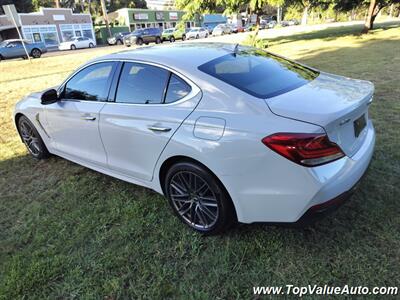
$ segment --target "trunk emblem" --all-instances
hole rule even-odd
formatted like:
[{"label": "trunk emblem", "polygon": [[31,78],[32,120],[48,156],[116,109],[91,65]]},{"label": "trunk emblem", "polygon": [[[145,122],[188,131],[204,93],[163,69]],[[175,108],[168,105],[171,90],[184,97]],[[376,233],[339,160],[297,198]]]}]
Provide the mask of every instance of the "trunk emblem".
[{"label": "trunk emblem", "polygon": [[341,126],[347,123],[352,119],[349,118],[347,119],[342,120],[339,124],[341,125],[339,126]]}]

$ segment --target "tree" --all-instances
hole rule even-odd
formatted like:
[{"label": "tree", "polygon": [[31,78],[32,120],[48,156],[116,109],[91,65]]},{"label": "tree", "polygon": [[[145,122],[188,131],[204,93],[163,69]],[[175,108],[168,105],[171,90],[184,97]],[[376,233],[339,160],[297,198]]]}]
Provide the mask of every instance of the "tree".
[{"label": "tree", "polygon": [[395,4],[400,3],[400,0],[335,0],[336,4],[335,5],[335,9],[342,11],[349,11],[353,9],[357,8],[361,6],[368,6],[367,16],[363,28],[362,33],[367,33],[373,28],[374,22],[377,16],[382,9],[383,8]]},{"label": "tree", "polygon": [[31,12],[33,8],[32,4],[32,0],[17,0],[19,1],[11,0],[0,0],[0,11],[3,15],[4,12],[2,8],[2,5],[14,4],[17,10],[17,12],[22,13],[24,13]]},{"label": "tree", "polygon": [[297,7],[302,10],[302,14],[301,23],[302,25],[306,25],[308,21],[308,16],[310,12],[313,8],[315,8],[319,7],[323,9],[327,9],[332,1],[328,0],[288,0],[284,2],[289,6],[291,5]]}]

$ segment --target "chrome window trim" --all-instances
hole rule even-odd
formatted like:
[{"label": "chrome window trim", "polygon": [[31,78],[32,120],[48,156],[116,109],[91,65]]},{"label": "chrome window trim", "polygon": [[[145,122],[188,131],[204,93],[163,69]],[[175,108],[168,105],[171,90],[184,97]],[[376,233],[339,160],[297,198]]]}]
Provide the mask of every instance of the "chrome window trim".
[{"label": "chrome window trim", "polygon": [[[188,100],[193,98],[199,94],[201,90],[195,83],[186,76],[180,73],[168,66],[158,63],[151,62],[143,60],[135,59],[102,59],[104,60],[99,60],[88,63],[80,67],[76,70],[64,80],[57,90],[57,93],[60,94],[69,80],[82,70],[95,64],[106,62],[112,62],[116,63],[121,62],[129,62],[136,63],[145,64],[161,68],[166,70],[174,74],[180,78],[188,84],[191,88],[191,92],[184,97],[174,102],[168,103],[158,103],[154,104],[148,103],[149,104],[135,103],[124,103],[112,101],[101,101],[85,100],[81,100],[73,99],[73,101],[80,102],[88,102],[92,103],[101,102],[107,104],[129,105],[142,106],[152,107],[157,106],[170,106],[177,105]],[[64,100],[67,101],[72,101],[70,100]]]}]

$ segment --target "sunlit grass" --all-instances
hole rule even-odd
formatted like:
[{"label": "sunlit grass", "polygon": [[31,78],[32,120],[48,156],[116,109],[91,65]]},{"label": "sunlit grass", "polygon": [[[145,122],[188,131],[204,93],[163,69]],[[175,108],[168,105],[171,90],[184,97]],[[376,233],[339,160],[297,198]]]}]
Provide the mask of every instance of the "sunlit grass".
[{"label": "sunlit grass", "polygon": [[0,299],[42,298],[98,298],[115,299],[124,297],[157,299],[174,298],[218,299],[252,298],[252,286],[257,285],[306,285],[311,284],[385,286],[399,286],[400,252],[399,184],[400,172],[400,97],[400,28],[377,29],[366,36],[352,35],[357,31],[349,29],[343,34],[335,34],[331,31],[323,31],[271,40],[268,50],[300,61],[325,71],[373,81],[376,88],[375,98],[370,110],[377,132],[376,150],[369,172],[351,201],[334,214],[313,227],[305,229],[286,229],[261,225],[239,226],[223,236],[203,238],[189,230],[174,217],[164,199],[151,191],[97,173],[56,157],[39,162],[30,158],[19,139],[12,123],[13,105],[26,94],[58,84],[76,67],[93,57],[116,51],[116,47],[100,48],[84,53],[38,59],[31,62],[19,60],[0,63]]}]

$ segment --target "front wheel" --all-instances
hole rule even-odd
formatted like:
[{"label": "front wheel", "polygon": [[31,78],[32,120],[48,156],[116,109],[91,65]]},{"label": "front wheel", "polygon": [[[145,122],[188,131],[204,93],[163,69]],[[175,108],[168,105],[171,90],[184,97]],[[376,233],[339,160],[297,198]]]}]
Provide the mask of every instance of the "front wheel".
[{"label": "front wheel", "polygon": [[42,53],[41,52],[39,49],[36,48],[32,50],[31,53],[32,57],[35,58],[40,58]]},{"label": "front wheel", "polygon": [[93,43],[89,43],[89,48],[93,48],[94,46],[94,44]]},{"label": "front wheel", "polygon": [[171,36],[169,39],[169,40],[171,43],[175,42],[175,40],[174,36]]},{"label": "front wheel", "polygon": [[162,43],[161,42],[161,41],[160,37],[156,37],[155,43],[158,44]]},{"label": "front wheel", "polygon": [[44,143],[39,134],[34,126],[27,117],[21,116],[18,121],[18,131],[22,140],[26,146],[28,150],[33,157],[37,159],[43,159],[49,157],[50,154],[47,149]]},{"label": "front wheel", "polygon": [[199,39],[199,35],[196,35],[196,39]]},{"label": "front wheel", "polygon": [[219,233],[230,227],[236,220],[234,208],[229,196],[217,178],[201,165],[190,162],[181,162],[172,166],[169,170],[166,175],[164,186],[164,190],[175,213],[183,222],[193,229],[201,233],[208,234],[214,234]]},{"label": "front wheel", "polygon": [[182,35],[182,41],[185,41],[186,39],[186,35]]},{"label": "front wheel", "polygon": [[143,44],[143,41],[140,37],[136,42],[136,44],[140,46],[141,45]]},{"label": "front wheel", "polygon": [[70,47],[71,50],[76,50],[76,46],[72,44]]}]

